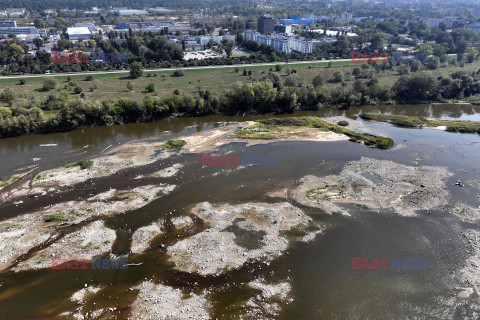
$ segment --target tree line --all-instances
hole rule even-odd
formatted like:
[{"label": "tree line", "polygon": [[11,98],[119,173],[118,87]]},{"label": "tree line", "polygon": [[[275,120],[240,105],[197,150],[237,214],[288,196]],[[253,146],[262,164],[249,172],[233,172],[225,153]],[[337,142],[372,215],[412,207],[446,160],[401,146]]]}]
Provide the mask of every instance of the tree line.
[{"label": "tree line", "polygon": [[[152,121],[171,116],[198,116],[219,114],[228,115],[237,115],[271,113],[287,113],[299,110],[316,110],[320,108],[345,108],[355,105],[375,104],[389,102],[416,102],[439,101],[447,99],[459,99],[480,95],[479,72],[458,71],[446,77],[435,77],[427,72],[401,76],[392,87],[380,84],[377,78],[373,77],[366,79],[359,78],[353,81],[353,89],[344,85],[331,89],[325,88],[321,74],[316,75],[312,83],[305,83],[292,69],[284,81],[274,72],[268,72],[259,79],[250,83],[237,83],[229,90],[224,93],[216,95],[206,90],[199,90],[195,95],[182,95],[178,92],[168,97],[162,97],[146,95],[142,101],[126,98],[115,101],[87,101],[79,97],[73,100],[62,92],[57,96],[52,94],[43,101],[16,99],[14,92],[10,89],[5,89],[0,95],[0,100],[12,107],[0,107],[0,138],[16,136],[31,133],[45,133],[70,130],[84,126],[93,126]],[[46,117],[44,111],[57,110],[56,116]],[[334,79],[338,77],[343,77],[340,73]],[[44,86],[52,86],[50,82]]]}]

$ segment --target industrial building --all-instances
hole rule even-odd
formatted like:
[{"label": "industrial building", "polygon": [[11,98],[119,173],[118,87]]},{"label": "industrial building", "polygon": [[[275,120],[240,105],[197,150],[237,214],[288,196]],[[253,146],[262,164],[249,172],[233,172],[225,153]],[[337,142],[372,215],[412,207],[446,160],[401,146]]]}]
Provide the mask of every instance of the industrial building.
[{"label": "industrial building", "polygon": [[75,22],[74,27],[87,27],[92,33],[96,31],[96,28],[94,23],[76,23]]},{"label": "industrial building", "polygon": [[67,33],[68,39],[72,41],[76,41],[81,39],[83,40],[90,39],[91,37],[91,32],[88,27],[70,27],[72,28],[67,28]]}]

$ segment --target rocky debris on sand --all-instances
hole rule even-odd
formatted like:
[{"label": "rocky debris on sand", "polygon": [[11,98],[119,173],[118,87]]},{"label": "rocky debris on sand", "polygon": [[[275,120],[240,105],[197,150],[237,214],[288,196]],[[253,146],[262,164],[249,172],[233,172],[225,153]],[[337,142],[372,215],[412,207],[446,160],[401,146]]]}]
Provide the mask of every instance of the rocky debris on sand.
[{"label": "rocky debris on sand", "polygon": [[463,290],[459,292],[457,296],[460,298],[468,298],[474,293],[474,289],[472,288],[459,288]]},{"label": "rocky debris on sand", "polygon": [[[85,304],[86,297],[93,295],[101,290],[101,287],[97,286],[89,286],[85,285],[85,287],[74,293],[70,299],[72,301],[79,302],[79,307],[75,311],[75,312],[71,317],[76,320],[80,320],[96,318],[90,316],[99,316],[103,311],[103,309],[99,310],[93,314],[92,313],[86,314],[82,314],[82,309]],[[70,315],[70,311],[63,315],[67,316]]]},{"label": "rocky debris on sand", "polygon": [[193,293],[187,294],[181,290],[161,284],[157,284],[147,281],[145,281],[133,289],[138,289],[139,293],[137,299],[133,302],[131,314],[132,319],[152,320],[173,319],[179,320],[188,319],[203,319],[207,320],[211,319],[209,312],[210,305],[205,296],[205,293],[197,294]]},{"label": "rocky debris on sand", "polygon": [[468,242],[471,246],[473,250],[472,256],[468,259],[467,259],[465,267],[461,270],[462,280],[463,280],[473,286],[478,294],[480,295],[480,231],[474,229],[470,229],[463,233]]},{"label": "rocky debris on sand", "polygon": [[[222,205],[214,206],[206,201],[195,206],[192,212],[204,221],[208,227],[203,231],[180,241],[171,246],[167,250],[170,260],[174,262],[176,269],[187,272],[194,272],[204,275],[218,274],[225,271],[241,267],[246,261],[261,261],[268,262],[278,257],[287,249],[289,242],[284,233],[293,229],[302,229],[305,235],[312,231],[318,230],[311,219],[298,208],[288,203],[269,204],[265,203],[249,203],[238,205]],[[255,248],[248,248],[237,243],[237,235],[228,229],[234,225],[244,232],[251,232],[262,235],[259,246]]]},{"label": "rocky debris on sand", "polygon": [[276,298],[281,301],[286,301],[288,297],[291,290],[290,282],[283,282],[276,284],[267,284],[263,278],[259,278],[249,283],[252,288],[257,289],[262,291],[262,297],[268,299]]},{"label": "rocky debris on sand", "polygon": [[389,161],[361,157],[361,160],[349,162],[339,174],[324,177],[308,176],[301,179],[301,185],[290,193],[291,197],[302,204],[320,208],[329,213],[336,212],[348,214],[339,204],[344,203],[354,203],[374,208],[392,208],[402,215],[414,215],[417,210],[429,210],[446,206],[449,202],[449,194],[446,188],[446,180],[454,175],[445,168],[437,166],[428,166],[412,167]]},{"label": "rocky debris on sand", "polygon": [[111,251],[112,245],[116,238],[116,232],[112,229],[106,227],[103,221],[98,220],[77,231],[67,235],[59,241],[55,242],[46,248],[41,250],[25,261],[19,263],[15,268],[16,271],[32,269],[48,268],[52,266],[52,258],[58,258],[71,260],[90,259],[95,256]]},{"label": "rocky debris on sand", "polygon": [[163,195],[171,192],[177,186],[173,185],[164,184],[155,186],[151,185],[138,187],[131,190],[117,190],[113,189],[97,195],[86,200],[63,202],[30,214],[24,215],[6,220],[0,222],[0,270],[9,266],[18,257],[26,253],[31,249],[45,242],[51,237],[56,236],[58,227],[80,223],[88,219],[97,218],[123,213],[132,210],[140,208]]},{"label": "rocky debris on sand", "polygon": [[177,229],[182,229],[193,225],[193,221],[191,217],[187,215],[188,216],[181,216],[175,217],[171,219],[172,225]]},{"label": "rocky debris on sand", "polygon": [[136,142],[123,145],[111,150],[108,154],[96,157],[91,159],[91,167],[82,169],[79,165],[69,165],[42,172],[36,175],[32,182],[27,182],[0,195],[0,200],[5,201],[24,196],[40,196],[56,190],[57,188],[77,184],[92,179],[112,175],[123,169],[127,168],[136,167],[152,163],[160,159],[166,159],[173,154],[163,150],[163,143],[140,143]]},{"label": "rocky debris on sand", "polygon": [[243,122],[239,123],[233,123],[222,127],[204,131],[191,135],[184,137],[178,138],[187,142],[186,146],[182,148],[181,152],[197,153],[213,149],[220,146],[232,142],[222,138],[233,133],[238,129],[252,124],[252,122]]},{"label": "rocky debris on sand", "polygon": [[89,179],[112,175],[120,170],[131,167],[137,167],[152,163],[160,159],[165,159],[171,156],[171,153],[158,151],[162,149],[162,143],[129,143],[112,150],[106,155],[100,156],[92,159],[92,164],[91,168],[83,169],[79,166],[66,166],[40,173],[32,184],[35,186],[43,186],[52,183],[55,185],[70,185],[85,181]]},{"label": "rocky debris on sand", "polygon": [[179,163],[176,163],[176,164],[158,171],[146,176],[147,177],[162,178],[166,178],[171,177],[177,174],[179,170],[183,167],[183,165]]},{"label": "rocky debris on sand", "polygon": [[246,319],[274,319],[278,317],[283,305],[287,304],[294,299],[289,298],[291,289],[291,286],[289,282],[282,282],[275,284],[267,284],[264,279],[260,278],[248,283],[249,286],[260,291],[259,294],[249,299],[246,304],[248,310],[246,314]]},{"label": "rocky debris on sand", "polygon": [[279,198],[288,199],[288,189],[286,188],[284,188],[282,189],[268,192],[267,195],[268,196],[274,198]]},{"label": "rocky debris on sand", "polygon": [[156,221],[147,226],[141,227],[136,230],[132,236],[131,253],[143,253],[149,246],[151,241],[157,236],[163,234],[164,220]]},{"label": "rocky debris on sand", "polygon": [[306,243],[314,241],[318,234],[321,234],[325,228],[323,225],[319,230],[314,231],[304,236],[300,241]]},{"label": "rocky debris on sand", "polygon": [[479,208],[475,208],[462,203],[456,203],[453,207],[451,211],[452,213],[456,215],[464,221],[470,222],[474,222],[480,218],[480,210]]},{"label": "rocky debris on sand", "polygon": [[41,228],[38,226],[43,225],[44,221],[40,215],[28,214],[22,216],[6,220],[0,222],[0,270],[1,270],[9,266],[14,260],[16,258],[28,252],[31,248],[35,247],[48,240],[56,231],[45,228]]},{"label": "rocky debris on sand", "polygon": [[[165,234],[165,227],[166,219],[161,219],[150,224],[139,228],[133,233],[132,237],[131,252],[134,253],[143,253],[147,249],[148,249],[153,239],[160,235]],[[177,229],[183,229],[191,226],[195,223],[190,216],[180,216],[171,218],[171,225]]]},{"label": "rocky debris on sand", "polygon": [[93,293],[97,293],[102,288],[99,286],[88,286],[86,287],[81,289],[73,294],[70,300],[80,302],[80,303],[84,302],[86,296]]},{"label": "rocky debris on sand", "polygon": [[57,189],[48,187],[31,187],[28,181],[25,182],[17,186],[12,186],[12,188],[6,191],[0,192],[0,202],[5,202],[22,197],[32,197],[37,198],[35,197],[46,195],[49,191],[53,193]]},{"label": "rocky debris on sand", "polygon": [[63,218],[57,222],[73,224],[81,222],[92,217],[109,216],[122,213],[140,208],[160,197],[169,193],[175,189],[175,185],[162,184],[160,185],[148,185],[134,188],[130,190],[118,190],[114,189],[104,192],[82,201],[71,201],[57,204],[46,209],[41,212],[47,220],[49,215],[61,213]]}]

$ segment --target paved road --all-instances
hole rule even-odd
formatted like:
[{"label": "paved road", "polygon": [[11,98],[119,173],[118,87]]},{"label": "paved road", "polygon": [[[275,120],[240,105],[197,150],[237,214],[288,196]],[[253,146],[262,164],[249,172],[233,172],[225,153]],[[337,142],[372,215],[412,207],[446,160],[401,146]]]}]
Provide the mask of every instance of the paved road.
[{"label": "paved road", "polygon": [[[334,62],[351,61],[351,59],[337,59],[333,60],[313,60],[307,61],[285,62],[264,63],[250,64],[221,65],[207,66],[194,67],[174,68],[163,68],[147,69],[143,69],[143,72],[166,72],[179,69],[185,70],[200,69],[208,69],[229,68],[242,67],[240,68],[259,66],[291,65],[325,62],[326,64],[330,61]],[[47,74],[31,75],[0,76],[0,80],[3,79],[28,78],[43,77],[53,77],[91,74],[92,75],[105,74],[128,73],[128,70],[115,70],[113,71],[95,71],[85,72],[63,73],[58,73],[46,75]]]}]

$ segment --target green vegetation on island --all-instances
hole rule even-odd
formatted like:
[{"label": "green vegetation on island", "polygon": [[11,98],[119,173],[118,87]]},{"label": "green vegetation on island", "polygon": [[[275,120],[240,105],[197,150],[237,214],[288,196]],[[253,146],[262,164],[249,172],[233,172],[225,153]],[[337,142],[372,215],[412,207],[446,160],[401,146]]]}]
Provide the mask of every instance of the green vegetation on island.
[{"label": "green vegetation on island", "polygon": [[62,212],[57,212],[57,213],[46,215],[44,221],[47,222],[55,222],[68,220],[65,218],[65,214]]},{"label": "green vegetation on island", "polygon": [[366,145],[370,146],[374,146],[381,149],[387,149],[393,146],[394,142],[393,140],[387,137],[382,137],[364,133],[357,132],[335,124],[330,123],[317,117],[290,117],[288,118],[275,118],[258,121],[257,125],[245,128],[239,131],[232,136],[233,138],[248,139],[278,139],[282,137],[276,134],[275,136],[277,127],[285,126],[294,127],[302,127],[315,128],[324,131],[328,131],[348,136],[352,142],[362,142]]},{"label": "green vegetation on island", "polygon": [[171,139],[173,140],[169,140],[164,144],[165,148],[172,150],[179,150],[183,148],[187,143],[186,141],[179,139]]},{"label": "green vegetation on island", "polygon": [[0,188],[2,188],[11,184],[16,181],[21,177],[19,176],[14,176],[12,177],[8,177],[0,178]]},{"label": "green vegetation on island", "polygon": [[78,167],[76,166],[81,167],[79,168],[83,170],[87,169],[90,169],[93,165],[93,161],[89,160],[79,160],[79,161],[69,164],[65,167],[67,168]]}]

